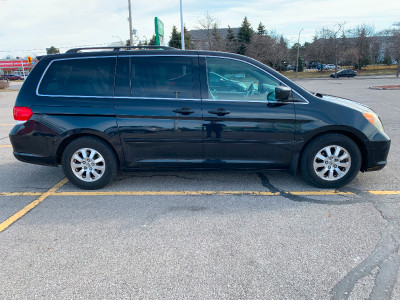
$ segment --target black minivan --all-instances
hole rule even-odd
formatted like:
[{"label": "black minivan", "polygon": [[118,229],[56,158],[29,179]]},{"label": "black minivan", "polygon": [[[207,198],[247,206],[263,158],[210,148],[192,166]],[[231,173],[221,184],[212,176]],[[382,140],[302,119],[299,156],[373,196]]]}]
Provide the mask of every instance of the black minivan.
[{"label": "black minivan", "polygon": [[113,47],[97,49],[71,49],[64,54],[48,55],[41,58],[24,83],[17,97],[14,109],[14,119],[18,122],[9,134],[15,157],[24,162],[56,166],[61,164],[69,181],[82,189],[100,189],[114,179],[119,170],[182,168],[254,168],[287,169],[295,174],[299,168],[308,183],[322,188],[336,188],[347,184],[361,171],[381,170],[386,164],[390,142],[377,115],[367,106],[348,100],[331,96],[310,93],[272,69],[257,61],[244,56],[228,53],[205,51],[184,51],[166,47]]}]

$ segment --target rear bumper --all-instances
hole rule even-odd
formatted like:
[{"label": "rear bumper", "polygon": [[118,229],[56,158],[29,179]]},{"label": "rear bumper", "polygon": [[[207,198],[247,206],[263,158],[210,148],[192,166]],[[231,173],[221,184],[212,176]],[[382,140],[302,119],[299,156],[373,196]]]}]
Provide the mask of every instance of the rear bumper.
[{"label": "rear bumper", "polygon": [[9,135],[10,141],[13,147],[13,153],[16,159],[20,161],[35,164],[54,166],[57,166],[57,160],[55,148],[55,142],[56,136],[53,134],[45,133],[41,133],[35,130],[39,125],[33,121],[29,121],[25,123],[17,125],[12,129]]},{"label": "rear bumper", "polygon": [[57,162],[55,158],[53,157],[46,157],[34,154],[17,152],[14,152],[14,157],[20,161],[28,163],[43,165],[50,166],[57,166]]}]

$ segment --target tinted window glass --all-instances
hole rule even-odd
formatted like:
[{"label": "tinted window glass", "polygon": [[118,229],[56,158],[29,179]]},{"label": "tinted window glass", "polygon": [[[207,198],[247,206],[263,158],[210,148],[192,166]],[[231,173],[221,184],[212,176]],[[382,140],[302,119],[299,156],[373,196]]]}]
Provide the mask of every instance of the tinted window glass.
[{"label": "tinted window glass", "polygon": [[124,96],[128,97],[132,96],[131,94],[130,75],[131,59],[128,57],[118,57],[117,62],[117,66],[115,84],[115,96]]},{"label": "tinted window glass", "polygon": [[249,64],[235,60],[218,58],[207,57],[206,60],[207,64],[209,99],[234,100],[248,100],[246,101],[256,100],[275,101],[275,87],[280,85],[280,82],[265,72]]},{"label": "tinted window glass", "polygon": [[190,99],[194,98],[193,91],[193,72],[192,59],[189,57],[131,57],[131,66],[130,70],[131,76],[132,97],[168,98],[185,98]]},{"label": "tinted window glass", "polygon": [[39,89],[39,93],[45,95],[62,95],[85,96],[113,96],[115,64],[115,58],[91,58],[89,59],[72,59],[53,61],[46,73],[42,81]]}]

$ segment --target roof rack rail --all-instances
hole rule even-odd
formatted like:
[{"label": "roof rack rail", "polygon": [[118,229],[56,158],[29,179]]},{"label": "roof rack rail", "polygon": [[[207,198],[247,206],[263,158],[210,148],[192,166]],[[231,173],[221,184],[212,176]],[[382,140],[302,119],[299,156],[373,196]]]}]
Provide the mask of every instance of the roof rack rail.
[{"label": "roof rack rail", "polygon": [[67,51],[65,52],[68,53],[77,53],[83,50],[106,50],[113,51],[134,50],[146,49],[161,50],[179,50],[179,49],[171,47],[161,46],[152,45],[148,45],[146,46],[118,46],[102,47],[98,47],[78,48],[74,48]]}]

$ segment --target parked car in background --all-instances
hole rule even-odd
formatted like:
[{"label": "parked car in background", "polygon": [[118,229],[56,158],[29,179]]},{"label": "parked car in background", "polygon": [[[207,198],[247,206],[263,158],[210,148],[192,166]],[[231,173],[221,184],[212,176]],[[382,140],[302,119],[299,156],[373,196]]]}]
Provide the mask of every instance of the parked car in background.
[{"label": "parked car in background", "polygon": [[296,70],[296,66],[294,65],[288,65],[287,68],[288,71],[291,70],[295,71]]},{"label": "parked car in background", "polygon": [[[344,69],[337,72],[337,76],[338,78],[341,77],[355,77],[357,75],[357,71],[346,69]],[[335,73],[331,73],[333,74],[330,74],[330,77],[335,78]]]},{"label": "parked car in background", "polygon": [[[335,70],[336,66],[333,64],[326,64],[324,69],[327,70]],[[340,66],[337,66],[338,69],[340,69]]]},{"label": "parked car in background", "polygon": [[0,79],[16,80],[24,80],[24,77],[20,75],[14,74],[5,74],[0,76],[3,77]]},{"label": "parked car in background", "polygon": [[309,64],[309,68],[312,69],[319,69],[317,68],[321,69],[320,68],[321,63],[319,62],[313,62]]}]

